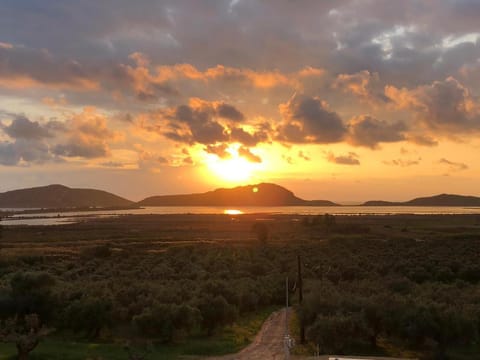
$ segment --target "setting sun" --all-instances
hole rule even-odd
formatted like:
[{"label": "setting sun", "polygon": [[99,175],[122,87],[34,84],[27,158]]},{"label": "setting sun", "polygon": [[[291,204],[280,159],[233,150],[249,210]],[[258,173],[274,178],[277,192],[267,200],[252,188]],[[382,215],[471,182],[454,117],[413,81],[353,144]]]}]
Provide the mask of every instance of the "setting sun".
[{"label": "setting sun", "polygon": [[234,182],[238,182],[245,181],[250,179],[255,169],[255,164],[251,163],[247,160],[241,157],[234,157],[227,159],[220,159],[215,156],[211,156],[207,162],[207,166],[211,172],[223,180]]},{"label": "setting sun", "polygon": [[220,180],[235,183],[251,180],[255,173],[262,168],[262,163],[252,162],[239,154],[238,149],[235,145],[230,145],[226,150],[229,156],[220,157],[214,154],[206,154],[205,163],[210,176],[212,175],[216,177]]}]

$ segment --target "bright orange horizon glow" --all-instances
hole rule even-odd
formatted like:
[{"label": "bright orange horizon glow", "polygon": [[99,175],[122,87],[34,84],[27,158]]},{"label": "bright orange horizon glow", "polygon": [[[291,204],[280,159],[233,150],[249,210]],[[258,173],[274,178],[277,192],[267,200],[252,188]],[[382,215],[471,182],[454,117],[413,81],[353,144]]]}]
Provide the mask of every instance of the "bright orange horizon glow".
[{"label": "bright orange horizon glow", "polygon": [[263,164],[251,162],[238,154],[236,147],[231,145],[226,151],[231,155],[227,158],[221,158],[213,154],[207,154],[205,162],[209,177],[213,176],[222,181],[230,183],[238,183],[250,181],[254,177],[255,173],[263,168]]}]

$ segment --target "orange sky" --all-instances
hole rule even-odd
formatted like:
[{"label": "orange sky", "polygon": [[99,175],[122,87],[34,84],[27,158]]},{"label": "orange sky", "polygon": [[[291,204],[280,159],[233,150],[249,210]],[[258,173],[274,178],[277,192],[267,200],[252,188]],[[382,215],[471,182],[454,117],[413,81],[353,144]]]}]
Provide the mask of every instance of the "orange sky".
[{"label": "orange sky", "polygon": [[266,182],[280,183],[306,199],[326,199],[342,202],[376,199],[400,200],[446,192],[479,195],[480,170],[478,163],[480,120],[480,44],[477,29],[480,6],[468,1],[398,2],[374,1],[306,1],[301,4],[285,0],[258,2],[248,0],[200,2],[194,0],[126,3],[120,6],[106,1],[99,4],[59,4],[29,0],[22,6],[10,1],[0,17],[0,191],[59,182],[69,186],[101,188],[138,201],[147,195],[204,191],[217,187]]}]

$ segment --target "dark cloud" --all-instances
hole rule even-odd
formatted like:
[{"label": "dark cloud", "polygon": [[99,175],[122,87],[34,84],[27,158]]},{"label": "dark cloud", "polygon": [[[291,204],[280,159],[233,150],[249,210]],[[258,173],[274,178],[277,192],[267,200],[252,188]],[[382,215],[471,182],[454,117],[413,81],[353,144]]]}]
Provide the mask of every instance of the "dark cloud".
[{"label": "dark cloud", "polygon": [[101,142],[94,143],[80,142],[74,140],[65,144],[59,144],[54,147],[53,152],[56,155],[64,157],[73,157],[92,158],[96,158],[103,157],[109,154],[109,150],[105,143]]},{"label": "dark cloud", "polygon": [[[253,132],[249,132],[239,125],[240,119],[245,119],[244,115],[232,105],[221,102],[211,102],[193,97],[188,105],[181,105],[171,108],[159,110],[156,114],[148,114],[149,123],[142,122],[138,124],[146,130],[162,133],[167,138],[177,142],[181,142],[191,144],[199,143],[207,146],[206,150],[215,153],[218,143],[233,142],[237,142],[248,147],[254,146],[261,142],[265,142],[269,140],[268,128],[263,123],[257,126],[253,126]],[[163,121],[167,122],[165,126],[157,125]],[[233,124],[224,120],[230,120],[234,122]]]},{"label": "dark cloud", "polygon": [[224,144],[212,145],[208,145],[204,147],[204,151],[208,153],[216,155],[220,158],[225,159],[230,158],[231,156],[230,152],[227,151],[228,147],[228,144],[222,143]]},{"label": "dark cloud", "polygon": [[55,159],[50,152],[49,146],[45,142],[37,140],[28,140],[19,138],[13,142],[6,142],[0,143],[0,165],[13,166],[21,164],[41,164]]},{"label": "dark cloud", "polygon": [[244,116],[240,111],[233,106],[228,104],[222,103],[216,107],[216,109],[217,113],[220,117],[234,121],[243,121],[245,117]]},{"label": "dark cloud", "polygon": [[283,119],[283,124],[278,128],[279,134],[279,140],[294,143],[316,143],[321,144],[338,142],[342,140],[347,132],[346,128],[338,114],[328,109],[328,105],[318,98],[302,95],[295,95],[286,103],[280,105],[280,109]]},{"label": "dark cloud", "polygon": [[327,160],[330,162],[342,165],[360,165],[360,162],[357,154],[353,152],[349,152],[348,154],[336,156],[334,153],[330,152],[326,155]]},{"label": "dark cloud", "polygon": [[348,142],[356,146],[364,146],[372,148],[376,148],[379,143],[405,141],[405,133],[407,129],[406,125],[400,122],[390,123],[367,116],[360,116],[350,120],[349,127]]},{"label": "dark cloud", "polygon": [[261,163],[262,161],[262,159],[257,155],[251,152],[251,150],[245,147],[239,147],[238,150],[238,155],[246,159],[250,162],[257,163]]},{"label": "dark cloud", "polygon": [[230,135],[231,141],[240,143],[247,146],[252,147],[262,142],[266,142],[270,139],[267,130],[263,129],[256,130],[253,134],[246,131],[242,128],[238,127],[230,128]]},{"label": "dark cloud", "polygon": [[2,131],[15,141],[2,143],[0,147],[0,163],[4,165],[31,164],[44,163],[48,161],[61,161],[61,158],[75,157],[90,158],[104,157],[110,154],[109,141],[113,140],[116,134],[107,127],[106,118],[102,115],[98,114],[95,109],[89,108],[78,114],[73,114],[71,118],[64,122],[53,120],[43,123],[33,121],[22,115],[12,115],[13,119],[9,125],[1,125]]},{"label": "dark cloud", "polygon": [[98,88],[98,83],[94,71],[74,60],[67,60],[58,58],[52,55],[48,50],[15,46],[11,48],[4,48],[0,47],[0,86],[15,88],[25,88],[39,86],[68,89],[91,90]]},{"label": "dark cloud", "polygon": [[[196,66],[202,69],[220,64],[238,68],[296,70],[301,63],[331,69],[334,74],[349,74],[365,70],[377,72],[389,82],[395,79],[404,85],[408,82],[415,84],[453,74],[463,62],[474,62],[479,56],[478,45],[471,50],[457,46],[469,41],[461,39],[462,35],[478,32],[478,4],[474,0],[422,2],[411,0],[393,2],[377,1],[360,2],[351,0],[329,1],[302,1],[301,6],[295,1],[285,0],[260,2],[248,0],[235,2],[216,0],[207,2],[166,0],[162,1],[140,0],[134,4],[125,0],[118,1],[54,3],[37,0],[18,1],[7,0],[2,3],[0,18],[1,43],[22,44],[31,48],[47,48],[62,57],[101,62],[123,59],[133,52],[141,52],[149,55],[155,64],[178,64],[193,58]],[[444,41],[458,45],[442,47]]]},{"label": "dark cloud", "polygon": [[[172,130],[162,133],[167,137],[175,141],[190,143],[213,144],[220,142],[228,141],[228,135],[225,127],[216,120],[216,111],[214,106],[206,102],[196,99],[191,105],[180,105],[174,109],[170,109],[162,114],[170,121],[169,125]],[[182,123],[185,129],[177,126],[176,122]]]},{"label": "dark cloud", "polygon": [[[24,139],[37,140],[53,136],[48,129],[48,126],[44,126],[37,122],[31,121],[24,116],[18,114],[12,121],[10,125],[6,126],[0,123],[0,127],[6,134],[12,138],[17,139]],[[49,127],[56,127],[52,125]]]}]

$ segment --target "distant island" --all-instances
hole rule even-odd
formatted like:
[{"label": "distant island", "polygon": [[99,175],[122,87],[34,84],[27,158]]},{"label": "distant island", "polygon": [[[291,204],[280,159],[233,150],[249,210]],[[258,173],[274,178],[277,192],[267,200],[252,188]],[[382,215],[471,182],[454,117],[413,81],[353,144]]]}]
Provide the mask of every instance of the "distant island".
[{"label": "distant island", "polygon": [[149,197],[139,202],[138,205],[143,206],[339,206],[335,203],[327,200],[306,200],[296,197],[294,193],[278,185],[270,183],[261,183],[261,184],[242,186],[229,189],[222,188],[203,193],[176,195],[166,195]]},{"label": "distant island", "polygon": [[473,207],[480,206],[480,197],[468,196],[449,194],[441,194],[429,197],[421,197],[413,199],[409,201],[403,202],[392,202],[376,200],[377,201],[368,201],[362,204],[364,206],[433,206],[451,206]]},{"label": "distant island", "polygon": [[56,184],[47,186],[16,190],[0,193],[0,208],[35,208],[62,209],[73,208],[77,209],[94,208],[128,208],[137,206],[134,202],[104,191],[92,189],[76,189]]},{"label": "distant island", "polygon": [[[77,189],[58,184],[10,191],[0,193],[0,208],[22,209],[39,209],[61,211],[74,209],[78,211],[97,209],[106,210],[138,208],[142,206],[222,206],[226,207],[247,206],[342,206],[329,200],[306,200],[298,197],[291,191],[279,185],[271,183],[262,183],[253,185],[241,186],[230,188],[221,188],[203,193],[151,196],[137,202],[132,201],[105,191],[93,189]],[[421,197],[403,202],[394,202],[378,200],[364,202],[361,206],[445,206],[480,207],[480,197],[449,194],[441,194],[428,197]]]}]

